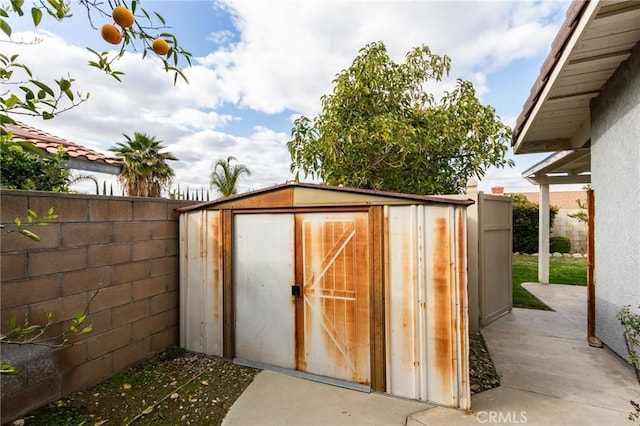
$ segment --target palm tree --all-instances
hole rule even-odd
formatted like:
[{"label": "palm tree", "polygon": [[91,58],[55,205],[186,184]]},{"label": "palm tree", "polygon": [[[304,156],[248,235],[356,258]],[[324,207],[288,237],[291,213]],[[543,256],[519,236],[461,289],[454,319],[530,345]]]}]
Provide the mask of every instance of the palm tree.
[{"label": "palm tree", "polygon": [[210,184],[217,189],[221,196],[226,197],[237,193],[237,182],[240,176],[244,173],[250,176],[251,174],[250,170],[245,166],[241,164],[231,165],[231,161],[236,161],[236,157],[230,156],[225,160],[218,160],[214,166],[210,176]]},{"label": "palm tree", "polygon": [[172,168],[167,164],[167,160],[178,160],[171,152],[161,152],[165,147],[161,145],[162,141],[156,140],[156,138],[145,133],[134,132],[133,138],[123,134],[127,141],[122,143],[117,143],[115,147],[108,149],[115,153],[115,157],[122,162],[122,169],[119,175],[118,179],[123,187],[126,195],[142,197],[160,197],[162,190],[170,185],[175,174]]}]

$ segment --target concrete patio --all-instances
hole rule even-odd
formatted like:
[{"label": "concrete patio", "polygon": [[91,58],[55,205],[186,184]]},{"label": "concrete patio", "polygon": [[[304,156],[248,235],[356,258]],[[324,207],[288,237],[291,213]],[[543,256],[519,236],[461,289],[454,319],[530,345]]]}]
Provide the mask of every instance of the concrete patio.
[{"label": "concrete patio", "polygon": [[501,386],[474,396],[472,400],[473,412],[468,412],[385,396],[358,392],[266,371],[261,373],[232,407],[223,424],[227,426],[266,425],[401,425],[415,426],[498,424],[557,425],[629,425],[630,399],[640,400],[640,388],[629,365],[607,348],[592,348],[586,342],[586,288],[578,286],[525,284],[526,288],[556,311],[516,309],[484,328],[483,333],[496,368],[501,377]]}]

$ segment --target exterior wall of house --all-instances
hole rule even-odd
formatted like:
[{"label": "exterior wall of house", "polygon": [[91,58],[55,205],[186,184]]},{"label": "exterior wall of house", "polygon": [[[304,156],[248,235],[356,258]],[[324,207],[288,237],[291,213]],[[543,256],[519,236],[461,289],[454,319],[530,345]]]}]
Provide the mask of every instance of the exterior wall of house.
[{"label": "exterior wall of house", "polygon": [[24,218],[29,208],[43,217],[51,206],[59,216],[47,226],[28,228],[41,237],[41,242],[32,241],[16,233],[3,234],[0,254],[1,268],[1,332],[6,333],[10,318],[15,315],[20,325],[28,312],[31,324],[45,324],[47,312],[53,313],[53,322],[47,335],[58,334],[78,312],[82,313],[95,290],[100,290],[90,305],[85,325],[93,324],[93,331],[81,337],[70,337],[71,346],[55,349],[39,346],[2,345],[2,361],[15,364],[21,373],[16,376],[2,376],[1,422],[5,424],[20,415],[72,392],[84,389],[134,364],[178,343],[179,276],[177,215],[173,209],[194,203],[166,200],[18,191],[0,191],[1,219],[7,230],[11,229],[15,217]]},{"label": "exterior wall of house", "polygon": [[608,346],[623,357],[628,358],[621,327],[615,316],[624,305],[631,305],[635,313],[640,312],[640,218],[640,75],[640,44],[633,49],[631,57],[620,67],[603,88],[599,97],[592,102],[592,135],[591,148],[592,182],[595,200],[595,273],[596,295],[596,335]]}]

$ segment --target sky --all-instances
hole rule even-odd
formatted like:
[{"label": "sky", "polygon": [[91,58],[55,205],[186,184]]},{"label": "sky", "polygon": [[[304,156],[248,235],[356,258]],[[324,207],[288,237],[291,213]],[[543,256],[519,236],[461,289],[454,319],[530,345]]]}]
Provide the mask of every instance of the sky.
[{"label": "sky", "polygon": [[[20,116],[15,118],[47,132],[103,153],[136,131],[157,137],[179,160],[170,162],[176,173],[173,188],[207,189],[214,162],[232,156],[251,170],[251,176],[243,176],[238,185],[239,193],[291,181],[290,157],[286,147],[295,118],[304,115],[311,117],[321,113],[320,96],[331,92],[334,75],[349,67],[361,48],[371,42],[382,41],[395,61],[401,62],[408,51],[424,43],[435,53],[451,57],[452,66],[449,78],[433,89],[436,98],[459,78],[472,81],[482,103],[493,106],[503,122],[513,127],[569,6],[567,0],[507,1],[279,0],[225,0],[159,1],[143,0],[140,5],[163,16],[170,31],[193,56],[192,66],[183,69],[190,82],[173,84],[173,75],[165,73],[156,57],[129,50],[113,67],[125,73],[121,83],[86,64],[93,58],[87,47],[100,51],[114,48],[101,39],[98,28],[112,19],[94,13],[89,21],[85,8],[72,0],[73,17],[59,22],[46,17],[35,30],[29,16],[9,18],[13,42],[40,40],[36,43],[0,43],[3,53],[19,54],[19,60],[29,66],[37,79],[47,82],[67,76],[74,78],[74,90],[91,93],[89,100],[51,120]],[[522,173],[548,155],[514,155],[510,147],[508,157],[515,161],[515,167],[503,169],[491,168],[480,181],[478,189],[488,192],[492,186],[503,186],[506,192],[538,191],[521,177]],[[86,193],[93,189],[86,182],[75,189]],[[557,186],[551,190],[580,188]],[[102,181],[106,175],[93,174]]]}]

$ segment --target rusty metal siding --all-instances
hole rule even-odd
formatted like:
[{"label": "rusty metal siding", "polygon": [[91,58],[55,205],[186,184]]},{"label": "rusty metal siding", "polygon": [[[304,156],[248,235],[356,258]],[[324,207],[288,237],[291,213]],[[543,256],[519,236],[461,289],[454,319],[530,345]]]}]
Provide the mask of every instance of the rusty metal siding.
[{"label": "rusty metal siding", "polygon": [[296,326],[304,328],[303,343],[298,346],[299,369],[315,374],[368,385],[371,377],[370,360],[370,305],[369,218],[367,212],[355,213],[344,212],[340,213],[313,213],[296,215],[297,226],[300,231],[297,243],[302,246],[299,267],[302,271],[302,296],[298,302],[303,304],[301,318]]},{"label": "rusty metal siding", "polygon": [[221,212],[201,210],[181,215],[179,219],[180,235],[180,346],[191,351],[219,356],[223,355],[222,266],[222,237]]},{"label": "rusty metal siding", "polygon": [[468,377],[468,334],[466,264],[466,214],[463,207],[455,206],[391,206],[385,208],[385,221],[388,225],[386,237],[389,258],[387,292],[387,392],[394,395],[465,409],[470,407],[470,393]]},{"label": "rusty metal siding", "polygon": [[295,281],[294,257],[294,217],[290,214],[236,214],[234,218],[234,254],[235,346],[235,354],[238,358],[285,368],[295,368],[295,299],[292,295],[291,287]]}]

